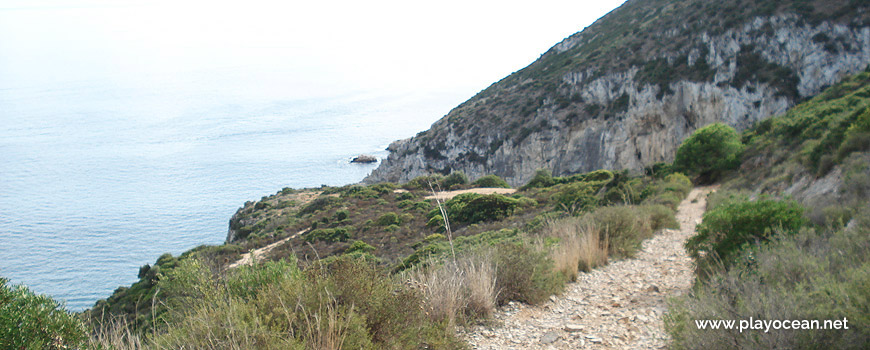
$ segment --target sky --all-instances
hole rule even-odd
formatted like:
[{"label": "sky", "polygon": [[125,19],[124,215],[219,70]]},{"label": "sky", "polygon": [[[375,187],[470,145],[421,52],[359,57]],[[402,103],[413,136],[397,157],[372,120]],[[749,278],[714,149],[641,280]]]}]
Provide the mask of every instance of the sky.
[{"label": "sky", "polygon": [[429,2],[405,1],[278,1],[256,0],[239,1],[125,0],[2,0],[0,4],[0,88],[63,83],[105,76],[117,79],[234,67],[264,67],[263,77],[283,74],[282,82],[288,77],[308,92],[375,88],[410,89],[464,89],[475,92],[531,63],[549,48],[621,4],[621,0],[581,1],[541,0],[534,2],[448,0]]}]

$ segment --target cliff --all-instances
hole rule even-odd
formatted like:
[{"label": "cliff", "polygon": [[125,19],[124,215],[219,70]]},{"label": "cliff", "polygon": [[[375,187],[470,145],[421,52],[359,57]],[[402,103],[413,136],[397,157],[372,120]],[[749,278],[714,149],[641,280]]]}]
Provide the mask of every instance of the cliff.
[{"label": "cliff", "polygon": [[529,66],[490,86],[434,123],[431,128],[411,138],[391,143],[389,156],[364,182],[404,182],[421,175],[462,170],[472,179],[487,174],[498,174],[514,186],[527,182],[538,168],[548,168],[557,176],[599,169],[640,169],[655,162],[670,161],[679,142],[699,127],[721,121],[742,131],[757,121],[785,112],[789,108],[870,64],[870,13],[867,2],[845,1],[646,1],[630,0],[585,29],[557,44]]}]

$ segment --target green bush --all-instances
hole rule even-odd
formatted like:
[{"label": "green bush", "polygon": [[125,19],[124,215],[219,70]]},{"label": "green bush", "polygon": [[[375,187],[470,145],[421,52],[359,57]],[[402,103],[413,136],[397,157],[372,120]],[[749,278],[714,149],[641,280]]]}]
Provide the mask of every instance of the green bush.
[{"label": "green bush", "polygon": [[326,196],[322,195],[312,201],[304,206],[299,210],[299,215],[309,214],[317,211],[324,210],[333,206],[341,202],[341,199],[331,196]]},{"label": "green bush", "polygon": [[[671,336],[673,349],[723,349],[727,348],[750,349],[772,348],[785,349],[870,349],[870,251],[867,239],[870,234],[870,225],[860,223],[851,229],[839,229],[833,232],[818,232],[805,228],[794,236],[780,236],[765,245],[755,246],[742,253],[741,264],[734,265],[730,271],[721,271],[697,285],[692,292],[671,300],[665,319],[666,329]],[[757,320],[848,320],[848,330],[755,330],[698,329],[694,320],[718,319],[749,320],[750,316]]]},{"label": "green bush", "polygon": [[37,295],[24,286],[11,286],[6,279],[0,277],[0,349],[55,349],[84,348],[88,339],[88,332],[85,326],[75,317],[66,311],[60,303],[45,295]]},{"label": "green bush", "polygon": [[347,254],[355,252],[370,253],[375,252],[376,248],[360,240],[356,240],[345,251],[344,253]]},{"label": "green bush", "polygon": [[599,199],[596,195],[596,188],[588,183],[582,182],[578,182],[559,186],[559,190],[553,197],[558,208],[566,211],[570,213],[576,213],[591,210],[597,206]]},{"label": "green bush", "polygon": [[519,189],[521,190],[525,190],[533,188],[540,188],[549,187],[555,184],[551,171],[548,169],[538,169],[532,179],[526,184]]},{"label": "green bush", "polygon": [[446,190],[451,189],[458,185],[463,185],[468,183],[468,178],[464,172],[460,171],[454,171],[440,180],[438,184],[442,190]]},{"label": "green bush", "polygon": [[[379,185],[368,186],[358,185],[353,185],[346,188],[341,194],[341,198],[349,198],[370,199],[379,198],[383,194],[385,189]],[[390,191],[387,187],[388,192]]]},{"label": "green bush", "polygon": [[333,242],[343,242],[348,240],[351,235],[347,227],[340,227],[336,228],[329,228],[315,229],[305,235],[305,241],[310,242],[318,241]]},{"label": "green bush", "polygon": [[744,147],[737,132],[731,127],[721,123],[715,123],[697,130],[681,144],[676,153],[674,166],[681,171],[698,176],[700,182],[704,183],[717,181],[725,171],[735,169],[740,163],[740,157],[743,151]]},{"label": "green bush", "polygon": [[425,175],[417,177],[402,185],[402,189],[403,188],[410,191],[419,190],[430,191],[430,183],[432,187],[436,187],[445,176],[438,174],[434,175]]},{"label": "green bush", "polygon": [[804,209],[798,204],[792,201],[765,200],[752,201],[735,201],[723,204],[716,208],[705,213],[702,222],[697,228],[698,233],[687,241],[686,248],[691,257],[695,259],[698,272],[700,277],[704,278],[717,266],[728,268],[734,261],[739,252],[755,243],[765,242],[770,240],[774,233],[778,231],[784,234],[793,234],[808,222],[804,215]]},{"label": "green bush", "polygon": [[496,274],[496,288],[500,291],[497,297],[497,303],[501,305],[505,304],[509,301],[518,301],[535,304],[545,301],[550,295],[560,292],[563,287],[564,277],[554,270],[552,260],[543,252],[536,251],[526,244],[518,243],[507,243],[498,245],[496,251],[496,263],[498,267]]},{"label": "green bush", "polygon": [[645,205],[639,207],[643,214],[649,217],[652,231],[668,228],[669,229],[679,229],[680,225],[675,216],[675,211],[672,209],[663,205]]},{"label": "green bush", "polygon": [[400,224],[399,216],[395,213],[393,212],[388,212],[379,217],[375,223],[379,226],[385,226],[396,225]]},{"label": "green bush", "polygon": [[409,200],[415,199],[417,197],[414,193],[410,192],[403,192],[399,194],[398,194],[396,198],[396,199],[400,201]]},{"label": "green bush", "polygon": [[512,214],[520,202],[516,199],[497,194],[482,195],[474,193],[464,193],[454,197],[445,203],[450,221],[454,221],[469,224],[485,221],[499,220]]},{"label": "green bush", "polygon": [[509,184],[497,175],[485,175],[472,183],[473,187],[490,188],[510,188]]},{"label": "green bush", "polygon": [[334,220],[339,222],[349,218],[349,211],[347,210],[337,210],[333,215]]}]

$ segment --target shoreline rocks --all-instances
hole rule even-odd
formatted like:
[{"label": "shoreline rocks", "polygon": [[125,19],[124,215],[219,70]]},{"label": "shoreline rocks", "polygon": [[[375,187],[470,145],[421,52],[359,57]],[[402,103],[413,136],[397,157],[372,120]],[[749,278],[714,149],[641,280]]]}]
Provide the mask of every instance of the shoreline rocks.
[{"label": "shoreline rocks", "polygon": [[360,155],[354,158],[349,162],[354,163],[366,164],[378,162],[378,159],[374,156],[369,155],[365,154],[360,154]]}]

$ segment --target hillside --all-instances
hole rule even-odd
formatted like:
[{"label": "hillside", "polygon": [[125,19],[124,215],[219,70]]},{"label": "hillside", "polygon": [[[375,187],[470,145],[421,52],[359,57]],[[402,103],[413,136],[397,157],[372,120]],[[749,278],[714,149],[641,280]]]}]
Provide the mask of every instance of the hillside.
[{"label": "hillside", "polygon": [[[866,1],[629,1],[585,30],[562,41],[531,65],[490,86],[415,137],[392,144],[390,157],[362,184],[302,189],[286,188],[246,204],[231,217],[225,244],[197,247],[177,256],[166,254],[140,269],[137,283],[120,288],[77,318],[61,317],[57,328],[71,333],[70,342],[117,349],[341,349],[465,349],[458,326],[488,327],[497,311],[566,303],[550,297],[602,274],[607,281],[630,282],[643,267],[643,283],[654,285],[658,273],[673,273],[672,290],[692,291],[670,299],[664,312],[665,295],[654,295],[656,334],[669,333],[653,343],[686,349],[709,348],[864,348],[870,343],[870,243],[870,207],[870,15]],[[696,328],[691,319],[749,319],[850,319],[856,328],[850,332],[710,332]],[[598,295],[591,297],[608,327],[621,327],[624,316],[610,311],[643,305]],[[713,158],[705,147],[727,144],[727,162],[711,162],[718,170],[701,169],[685,159]],[[0,280],[0,299],[28,301],[33,293]],[[643,265],[670,257],[681,247],[677,274]],[[37,321],[60,306],[46,299],[46,306],[14,311]],[[703,199],[692,182],[720,181],[718,192]],[[642,249],[667,241],[666,257]],[[680,203],[696,212],[691,216],[674,214]],[[697,148],[694,157],[676,157],[692,145]],[[709,142],[717,130],[729,138],[719,143]],[[692,226],[703,206],[707,211],[697,228]],[[537,334],[526,339],[532,347],[540,342]],[[14,327],[0,327],[0,331],[24,334]],[[558,321],[583,321],[565,314]],[[44,342],[67,345],[46,335]],[[22,330],[42,334],[39,326]],[[559,346],[575,348],[567,338]]]},{"label": "hillside", "polygon": [[790,107],[870,64],[870,13],[867,2],[850,0],[822,1],[716,1],[630,0],[582,31],[559,42],[529,66],[488,87],[434,123],[430,129],[390,145],[390,156],[364,181],[371,184],[384,181],[403,182],[424,174],[463,171],[473,179],[489,173],[499,175],[512,185],[521,185],[530,179],[538,168],[548,168],[557,176],[602,169],[640,169],[655,162],[670,161],[679,142],[699,127],[719,121],[742,130],[765,118],[783,113]]}]

